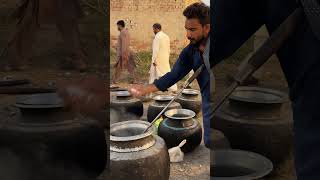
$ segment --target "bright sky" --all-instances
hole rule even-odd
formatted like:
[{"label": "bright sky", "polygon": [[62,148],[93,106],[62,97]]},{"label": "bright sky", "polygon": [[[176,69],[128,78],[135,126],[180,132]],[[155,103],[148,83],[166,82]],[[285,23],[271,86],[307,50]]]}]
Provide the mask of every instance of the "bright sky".
[{"label": "bright sky", "polygon": [[210,6],[210,0],[202,0],[202,2],[203,2],[209,6]]}]

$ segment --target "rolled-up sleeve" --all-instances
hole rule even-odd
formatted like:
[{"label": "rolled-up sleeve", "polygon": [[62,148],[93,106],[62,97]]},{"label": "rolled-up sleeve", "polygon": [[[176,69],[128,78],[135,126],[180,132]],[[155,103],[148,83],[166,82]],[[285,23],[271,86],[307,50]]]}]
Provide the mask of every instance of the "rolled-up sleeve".
[{"label": "rolled-up sleeve", "polygon": [[171,71],[167,73],[163,76],[158,79],[155,80],[153,84],[160,90],[163,91],[165,91],[170,87],[176,83],[188,74],[192,69],[193,59],[192,60],[193,52],[192,48],[190,45],[183,49],[183,50],[179,56]]}]

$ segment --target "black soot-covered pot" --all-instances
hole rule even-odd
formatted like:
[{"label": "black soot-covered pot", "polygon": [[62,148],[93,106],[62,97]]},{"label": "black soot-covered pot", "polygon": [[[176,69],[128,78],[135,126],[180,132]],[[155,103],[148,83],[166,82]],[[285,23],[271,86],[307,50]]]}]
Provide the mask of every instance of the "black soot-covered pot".
[{"label": "black soot-covered pot", "polygon": [[[147,115],[147,120],[150,122],[156,118],[159,113],[163,110],[163,108],[167,106],[167,104],[175,97],[168,95],[158,95],[153,98],[154,102],[153,102],[148,106]],[[181,109],[181,105],[179,103],[175,102],[173,102],[167,109],[167,110],[174,109]]]},{"label": "black soot-covered pot", "polygon": [[187,140],[186,144],[181,148],[183,152],[187,153],[195,149],[201,143],[202,137],[202,129],[201,125],[197,120],[193,118],[196,114],[192,111],[187,109],[172,109],[165,112],[165,116],[168,117],[161,122],[158,129],[158,135],[164,139],[168,147],[169,148],[177,146],[185,139]]},{"label": "black soot-covered pot", "polygon": [[132,119],[132,116],[141,117],[143,114],[143,105],[142,101],[136,98],[133,98],[129,92],[127,91],[119,91],[117,92],[116,93],[116,97],[111,99],[110,106],[112,108],[116,110],[120,113],[122,121],[123,120],[127,120]]},{"label": "black soot-covered pot", "polygon": [[83,179],[88,179],[97,177],[102,173],[106,165],[108,156],[107,151],[107,145],[103,128],[98,121],[79,115],[67,112],[63,109],[64,105],[63,100],[59,98],[57,94],[53,93],[46,94],[37,94],[19,97],[15,106],[19,109],[13,108],[5,120],[1,121],[0,128],[0,160],[4,153],[8,153],[10,157],[8,166],[20,169],[18,175],[23,176],[22,179],[30,180],[47,179],[58,179],[65,180],[74,178]]},{"label": "black soot-covered pot", "polygon": [[193,89],[184,89],[182,92],[181,96],[179,96],[179,97],[176,101],[180,103],[183,109],[189,109],[193,111],[197,114],[201,111],[201,99],[199,95],[201,93],[197,90]]}]

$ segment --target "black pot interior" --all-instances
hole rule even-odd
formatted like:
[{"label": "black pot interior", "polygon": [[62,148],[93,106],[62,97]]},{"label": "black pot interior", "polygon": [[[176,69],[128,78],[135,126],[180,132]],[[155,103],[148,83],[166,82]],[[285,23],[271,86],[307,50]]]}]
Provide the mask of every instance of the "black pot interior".
[{"label": "black pot interior", "polygon": [[246,176],[255,173],[255,171],[249,168],[233,165],[220,165],[222,166],[217,165],[215,166],[211,166],[214,176],[215,177],[233,177]]},{"label": "black pot interior", "polygon": [[127,137],[139,135],[144,133],[142,132],[146,129],[142,127],[127,127],[125,128],[118,129],[112,132],[111,133],[112,136],[121,137]]},{"label": "black pot interior", "polygon": [[213,154],[214,160],[210,167],[210,171],[211,177],[213,177],[217,180],[240,180],[244,179],[248,180],[261,178],[265,176],[270,173],[273,168],[271,161],[264,157],[258,154],[250,152],[237,150],[216,150]]}]

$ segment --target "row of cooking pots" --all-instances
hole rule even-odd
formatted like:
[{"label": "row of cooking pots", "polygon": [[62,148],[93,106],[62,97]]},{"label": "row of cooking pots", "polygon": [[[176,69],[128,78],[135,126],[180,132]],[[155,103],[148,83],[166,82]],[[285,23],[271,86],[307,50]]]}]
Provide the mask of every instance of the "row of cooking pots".
[{"label": "row of cooking pots", "polygon": [[[202,137],[202,128],[199,122],[194,118],[201,108],[201,101],[199,97],[199,92],[196,90],[186,89],[178,100],[170,105],[168,109],[164,114],[164,118],[161,122],[158,127],[155,126],[147,132],[142,133],[150,123],[163,109],[173,97],[168,95],[158,95],[153,98],[154,101],[149,105],[147,112],[147,121],[135,120],[124,121],[111,124],[110,131],[110,167],[112,170],[110,173],[111,178],[121,179],[164,180],[168,180],[170,175],[170,161],[168,151],[170,147],[178,146],[180,142],[186,139],[187,143],[181,148],[183,152],[187,153],[192,151],[201,143]],[[141,101],[130,96],[127,91],[117,92],[117,97],[111,100],[112,115],[111,119],[118,116],[116,121],[121,121],[120,119],[128,120],[134,116],[138,118],[143,115],[143,105]],[[122,171],[129,169],[131,171]]]},{"label": "row of cooking pots", "polygon": [[[252,87],[241,87],[234,92],[226,103],[215,113],[213,127],[219,130],[213,130],[212,135],[213,148],[217,149],[212,155],[212,163],[211,167],[212,173],[215,179],[227,180],[234,179],[256,179],[264,176],[270,172],[273,167],[273,163],[277,166],[286,156],[290,150],[290,138],[292,138],[292,123],[291,116],[284,110],[289,108],[283,105],[286,101],[286,95],[278,91],[264,88]],[[153,179],[152,176],[156,179],[162,178],[166,180],[169,176],[169,161],[166,151],[158,151],[161,155],[158,157],[163,157],[159,163],[156,170],[149,169],[145,172],[137,171],[136,176],[132,176],[132,174],[124,174],[123,177],[135,177],[140,180],[142,175],[146,175],[147,179]],[[168,122],[166,126],[159,125],[160,135],[162,127],[174,126],[180,113],[176,110],[171,110],[166,114],[167,119],[162,122]],[[127,128],[131,124],[140,124],[140,129],[147,126],[147,122],[140,123],[138,122],[124,122],[124,124],[118,124],[111,127],[111,140],[116,137],[112,133],[116,133],[119,126]],[[176,139],[169,135],[168,137],[164,136],[165,142]],[[155,137],[153,143],[157,142],[165,146],[162,140]],[[137,158],[133,163],[125,168],[135,167],[134,164],[140,162]],[[150,167],[155,163],[152,159],[147,166]],[[242,150],[234,150],[228,149],[229,145],[233,148]],[[114,157],[121,159],[121,153]],[[182,114],[189,115],[185,109]],[[112,172],[118,175],[122,176],[120,172]],[[125,164],[126,159],[120,164]],[[175,133],[179,130],[175,128]],[[134,131],[139,134],[140,131]],[[164,134],[170,134],[168,131]],[[159,102],[156,97],[155,101]],[[175,145],[179,143],[179,139]],[[131,151],[135,151],[131,147]],[[128,147],[127,144],[123,147]],[[221,133],[224,132],[226,136]],[[155,155],[153,158],[159,156]],[[149,143],[152,144],[150,139]],[[136,155],[134,157],[140,157]]]}]

